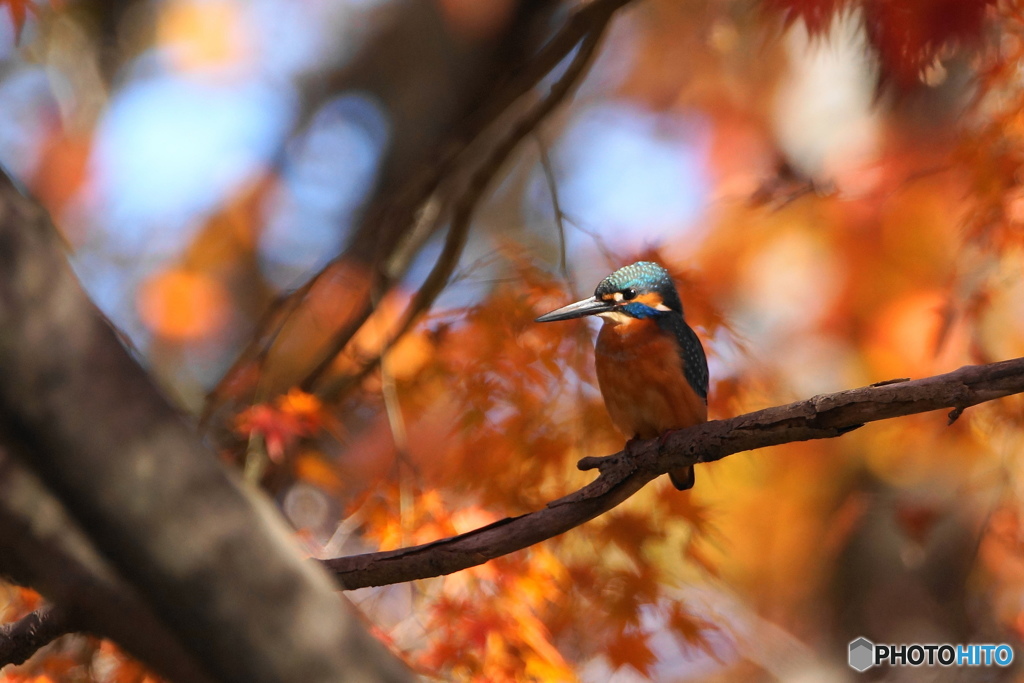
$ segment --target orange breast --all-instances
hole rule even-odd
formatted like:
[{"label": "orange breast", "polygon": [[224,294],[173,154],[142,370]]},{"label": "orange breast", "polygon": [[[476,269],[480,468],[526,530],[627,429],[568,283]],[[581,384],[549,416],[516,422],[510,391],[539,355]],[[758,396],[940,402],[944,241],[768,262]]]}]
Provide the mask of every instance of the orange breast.
[{"label": "orange breast", "polygon": [[653,438],[668,430],[690,426],[707,421],[707,403],[691,388],[685,376],[683,365],[673,336],[661,330],[652,319],[617,324],[605,322],[598,337],[596,356],[597,377],[612,422],[628,437]]}]

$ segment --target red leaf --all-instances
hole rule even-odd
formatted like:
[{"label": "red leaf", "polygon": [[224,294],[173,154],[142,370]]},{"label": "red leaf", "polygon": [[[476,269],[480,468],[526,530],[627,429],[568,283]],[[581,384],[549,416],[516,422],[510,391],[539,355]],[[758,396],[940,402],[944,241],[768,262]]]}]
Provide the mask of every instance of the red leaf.
[{"label": "red leaf", "polygon": [[0,0],[0,3],[6,4],[14,26],[16,40],[20,40],[21,33],[27,18],[29,12],[36,14],[37,10],[35,6],[31,0]]},{"label": "red leaf", "polygon": [[610,640],[607,646],[606,655],[611,665],[617,669],[624,665],[629,665],[645,676],[649,675],[651,665],[656,662],[656,657],[649,647],[646,634],[638,632],[622,632]]},{"label": "red leaf", "polygon": [[707,638],[709,632],[718,630],[717,626],[706,619],[690,613],[681,605],[677,603],[670,608],[668,616],[668,623],[670,628],[675,634],[684,648],[697,647],[715,657],[714,651]]}]

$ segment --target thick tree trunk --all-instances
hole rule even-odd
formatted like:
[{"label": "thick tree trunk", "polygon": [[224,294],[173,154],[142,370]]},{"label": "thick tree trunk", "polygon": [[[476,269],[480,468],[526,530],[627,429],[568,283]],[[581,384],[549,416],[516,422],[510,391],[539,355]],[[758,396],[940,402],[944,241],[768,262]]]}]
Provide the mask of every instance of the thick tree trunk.
[{"label": "thick tree trunk", "polygon": [[0,179],[0,433],[59,498],[93,544],[212,676],[223,681],[255,682],[407,680],[402,667],[360,625],[338,597],[330,579],[313,564],[303,560],[285,524],[263,497],[242,488],[157,390],[80,287],[68,265],[59,240],[45,213],[4,177]]}]

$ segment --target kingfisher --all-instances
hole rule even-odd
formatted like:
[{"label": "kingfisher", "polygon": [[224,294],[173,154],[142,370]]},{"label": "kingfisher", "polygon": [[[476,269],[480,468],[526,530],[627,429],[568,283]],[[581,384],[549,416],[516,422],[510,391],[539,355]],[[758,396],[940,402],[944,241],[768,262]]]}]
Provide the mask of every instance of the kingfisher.
[{"label": "kingfisher", "polygon": [[[595,348],[596,370],[601,393],[613,423],[631,441],[665,436],[668,432],[706,422],[709,374],[706,356],[699,337],[685,320],[681,300],[669,272],[658,263],[641,261],[616,270],[599,282],[593,296],[538,317],[535,322],[551,322],[596,315],[604,320]],[[673,485],[680,490],[692,489],[695,481],[692,465],[668,473]]]}]

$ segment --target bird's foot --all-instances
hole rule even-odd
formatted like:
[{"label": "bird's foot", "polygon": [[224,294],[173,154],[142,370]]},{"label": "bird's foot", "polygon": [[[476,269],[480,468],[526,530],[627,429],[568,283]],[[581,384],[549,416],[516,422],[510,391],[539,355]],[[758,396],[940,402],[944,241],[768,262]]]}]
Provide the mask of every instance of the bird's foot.
[{"label": "bird's foot", "polygon": [[[694,467],[691,465],[668,473],[671,481],[675,488],[681,491],[689,490],[694,486],[695,480]],[[680,430],[678,429],[669,429],[662,433],[658,439],[658,448],[660,454],[669,436]]]},{"label": "bird's foot", "polygon": [[641,440],[639,437],[634,436],[633,438],[628,439],[624,447],[624,451],[628,457],[633,457]]}]

